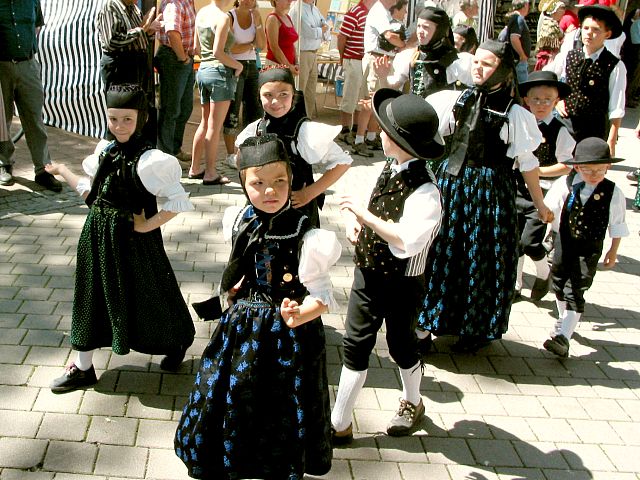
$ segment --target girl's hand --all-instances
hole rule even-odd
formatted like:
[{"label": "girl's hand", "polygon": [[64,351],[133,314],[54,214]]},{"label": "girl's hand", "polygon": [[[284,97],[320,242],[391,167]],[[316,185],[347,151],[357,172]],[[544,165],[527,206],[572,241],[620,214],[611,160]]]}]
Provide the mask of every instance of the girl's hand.
[{"label": "girl's hand", "polygon": [[134,229],[135,232],[142,233],[146,233],[146,225],[147,221],[144,210],[139,214],[137,214],[133,213]]},{"label": "girl's hand", "polygon": [[46,172],[47,172],[52,175],[61,175],[61,169],[66,167],[65,166],[64,164],[57,163],[51,162],[53,163],[47,164],[44,167]]},{"label": "girl's hand", "polygon": [[340,212],[344,215],[345,223],[346,236],[350,243],[354,245],[356,244],[359,235],[362,228],[362,225],[358,222],[356,217],[351,211],[347,210],[343,210]]},{"label": "girl's hand", "polygon": [[300,190],[291,192],[291,203],[294,208],[300,208],[308,204],[312,199],[309,194],[307,196],[307,191],[305,187]]},{"label": "girl's hand", "polygon": [[354,198],[349,195],[343,195],[339,197],[339,204],[342,211],[348,211],[352,213],[355,217],[358,223],[361,225],[364,223],[364,217],[369,211],[361,205],[355,202]]},{"label": "girl's hand", "polygon": [[289,68],[291,72],[294,76],[297,76],[299,73],[299,69],[298,65],[289,65]]},{"label": "girl's hand", "polygon": [[543,205],[542,209],[538,209],[538,215],[541,220],[545,223],[549,223],[553,222],[554,218],[554,214],[553,213],[550,209]]},{"label": "girl's hand", "polygon": [[288,298],[284,298],[281,304],[280,311],[282,317],[288,327],[293,328],[299,325],[300,313],[299,304],[295,301]]},{"label": "girl's hand", "polygon": [[238,68],[235,69],[235,73],[234,75],[236,78],[240,76],[243,70],[243,64],[239,63],[239,64]]},{"label": "girl's hand", "polygon": [[615,266],[617,257],[617,253],[610,250],[605,254],[605,256],[603,261],[603,265],[605,269],[611,269]]}]

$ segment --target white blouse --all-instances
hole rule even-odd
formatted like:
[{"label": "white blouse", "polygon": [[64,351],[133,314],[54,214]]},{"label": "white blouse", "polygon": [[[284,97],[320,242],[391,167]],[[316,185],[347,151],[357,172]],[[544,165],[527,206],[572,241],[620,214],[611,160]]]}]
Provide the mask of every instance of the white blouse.
[{"label": "white blouse", "polygon": [[[628,227],[625,222],[626,200],[624,194],[618,186],[615,186],[610,203],[608,233],[611,238],[617,238],[624,237],[629,235]],[[554,214],[554,220],[551,226],[555,232],[559,231],[560,220],[564,204],[569,193],[569,189],[567,186],[567,176],[563,176],[555,180],[551,188],[546,195],[544,201],[546,205]],[[587,202],[596,187],[585,183],[580,192],[580,198],[583,205]],[[574,185],[583,180],[579,173],[575,175],[571,185]]]},{"label": "white blouse", "polygon": [[[519,105],[513,105],[508,114],[508,121],[502,128],[500,132],[500,139],[509,146],[505,155],[515,159],[513,168],[525,172],[530,171],[538,167],[539,163],[533,152],[537,149],[543,138],[541,133],[537,126],[536,118],[532,113]],[[455,127],[455,120],[453,114],[453,108],[461,92],[444,90],[426,97],[426,101],[431,104],[438,114],[439,120],[439,129],[442,136],[447,136],[453,134]]]},{"label": "white blouse", "polygon": [[[406,49],[397,54],[393,61],[393,75],[388,76],[387,80],[391,88],[400,89],[410,79],[410,65],[416,51],[415,49]],[[451,84],[460,81],[463,85],[468,86],[473,85],[473,81],[471,71],[473,55],[464,52],[458,54],[458,59],[451,63],[446,69],[447,84]]]},{"label": "white blouse", "polygon": [[[162,210],[178,213],[195,210],[189,199],[189,194],[185,191],[180,182],[182,171],[180,164],[175,157],[156,149],[151,149],[142,154],[137,165],[137,172],[144,187],[152,194],[158,198]],[[100,152],[111,142],[102,139],[96,147],[94,154],[87,156],[83,162],[83,169],[91,178],[95,177],[98,168]],[[79,181],[76,189],[81,196],[91,190],[91,180],[84,178]]]},{"label": "white blouse", "polygon": [[[342,248],[334,232],[321,229],[312,229],[304,234],[298,269],[298,273],[301,283],[309,290],[309,295],[326,305],[330,311],[337,311],[338,305],[333,294],[333,289],[329,269],[341,256]],[[239,213],[244,207],[232,206],[225,209],[223,217],[223,236],[226,242],[231,240],[233,225]]]},{"label": "white blouse", "polygon": [[[300,128],[297,141],[297,149],[295,142],[292,142],[292,150],[297,153],[308,163],[312,165],[322,165],[324,171],[330,170],[341,164],[350,165],[353,160],[350,155],[336,144],[334,140],[336,136],[340,133],[341,127],[310,121],[305,121]],[[258,119],[250,124],[240,133],[236,139],[235,145],[238,147],[249,137],[256,136],[258,125],[261,119]]]}]

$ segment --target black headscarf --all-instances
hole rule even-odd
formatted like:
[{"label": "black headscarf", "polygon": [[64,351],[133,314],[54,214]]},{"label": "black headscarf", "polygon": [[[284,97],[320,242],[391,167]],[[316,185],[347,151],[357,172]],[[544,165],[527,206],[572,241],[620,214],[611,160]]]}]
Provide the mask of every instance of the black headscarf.
[{"label": "black headscarf", "polygon": [[455,50],[450,20],[446,12],[442,8],[428,6],[424,8],[418,16],[418,19],[427,20],[431,21],[436,24],[436,29],[430,41],[425,45],[419,45],[418,48],[421,53],[421,60],[428,62],[436,62],[446,66],[452,63],[457,57],[457,51]]}]

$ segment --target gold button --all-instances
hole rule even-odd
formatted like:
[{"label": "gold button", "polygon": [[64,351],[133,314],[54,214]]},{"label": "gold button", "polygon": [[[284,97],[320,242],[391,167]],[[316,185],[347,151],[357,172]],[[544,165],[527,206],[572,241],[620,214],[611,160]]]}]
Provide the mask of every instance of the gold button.
[{"label": "gold button", "polygon": [[594,199],[596,200],[600,200],[601,196],[600,194],[594,194]]},{"label": "gold button", "polygon": [[292,281],[293,277],[294,276],[290,273],[287,273],[283,275],[283,279],[285,282],[289,282]]},{"label": "gold button", "polygon": [[595,81],[593,80],[591,80],[588,82],[590,86],[591,86],[595,85]]}]

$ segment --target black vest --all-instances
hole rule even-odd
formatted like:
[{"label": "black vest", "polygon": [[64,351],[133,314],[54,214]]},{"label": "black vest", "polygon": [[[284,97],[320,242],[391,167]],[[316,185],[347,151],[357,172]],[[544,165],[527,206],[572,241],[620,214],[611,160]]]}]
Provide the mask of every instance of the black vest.
[{"label": "black vest", "polygon": [[455,52],[447,54],[437,61],[425,61],[426,55],[424,52],[419,52],[418,57],[409,70],[411,93],[419,95],[424,98],[429,95],[445,89],[456,89],[457,83],[448,84],[446,71],[448,67],[458,58]]},{"label": "black vest", "polygon": [[283,298],[301,299],[306,293],[306,289],[298,277],[299,258],[303,236],[311,227],[307,216],[296,209],[288,208],[264,221],[256,217],[252,206],[248,205],[239,214],[232,230],[234,244],[228,265],[223,273],[223,283],[234,283],[244,276],[239,298],[254,294],[278,305]]},{"label": "black vest", "polygon": [[[425,162],[421,160],[416,160],[411,163],[408,168],[394,175],[390,167],[393,160],[388,159],[372,193],[369,203],[368,210],[383,220],[390,222],[397,222],[402,216],[406,198],[423,184],[433,181]],[[354,260],[356,266],[362,269],[369,269],[384,274],[406,275],[410,259],[400,259],[394,256],[389,249],[388,243],[378,235],[369,227],[365,225],[361,229],[356,246]],[[421,273],[425,272],[423,267]]]},{"label": "black vest", "polygon": [[605,47],[596,61],[587,63],[582,50],[572,50],[567,54],[566,63],[566,78],[573,91],[565,100],[567,110],[570,116],[588,116],[590,121],[598,121],[600,117],[606,120],[610,95],[609,88],[609,81],[610,75],[619,60],[610,52]]},{"label": "black vest", "polygon": [[601,252],[609,221],[610,204],[615,187],[615,183],[607,179],[599,183],[585,204],[580,208],[568,208],[568,204],[572,196],[572,185],[573,175],[568,175],[567,180],[567,187],[570,191],[562,210],[559,230],[563,243],[568,245],[568,242],[578,242],[577,244],[571,243],[572,247],[568,247],[563,245],[563,250],[568,251],[573,247],[579,253]]},{"label": "black vest", "polygon": [[[505,162],[508,145],[500,137],[500,132],[505,123],[508,123],[508,113],[513,104],[513,97],[504,94],[504,89],[494,94],[488,94],[486,103],[482,109],[481,115],[476,127],[469,132],[469,137],[465,160],[466,165],[472,167],[485,167],[494,168],[505,167],[512,168],[513,158]],[[462,114],[467,102],[473,101],[473,89],[467,89],[457,100],[453,111],[456,122],[456,130],[453,135],[453,143],[457,142],[458,125],[465,121]]]}]

